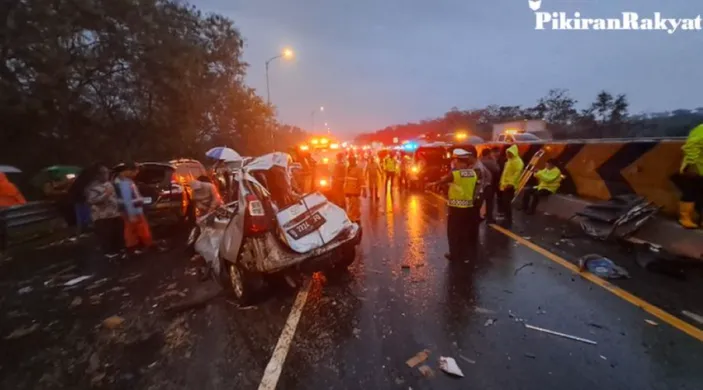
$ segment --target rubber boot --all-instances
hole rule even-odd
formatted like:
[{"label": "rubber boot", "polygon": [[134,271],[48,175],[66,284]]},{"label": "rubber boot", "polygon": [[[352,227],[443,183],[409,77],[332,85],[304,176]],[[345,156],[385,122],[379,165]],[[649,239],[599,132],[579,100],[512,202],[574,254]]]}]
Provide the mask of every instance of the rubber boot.
[{"label": "rubber boot", "polygon": [[679,222],[684,228],[689,229],[694,229],[699,227],[693,220],[695,204],[692,202],[679,202],[679,212],[680,216],[679,218]]}]

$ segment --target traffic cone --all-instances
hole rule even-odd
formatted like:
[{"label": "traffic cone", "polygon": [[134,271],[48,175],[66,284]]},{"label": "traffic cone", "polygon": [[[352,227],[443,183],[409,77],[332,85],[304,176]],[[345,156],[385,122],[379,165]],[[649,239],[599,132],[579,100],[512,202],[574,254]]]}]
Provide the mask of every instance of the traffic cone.
[{"label": "traffic cone", "polygon": [[699,227],[694,221],[693,217],[695,212],[695,202],[679,202],[679,212],[680,216],[679,218],[679,222],[684,228],[691,229],[695,229]]}]

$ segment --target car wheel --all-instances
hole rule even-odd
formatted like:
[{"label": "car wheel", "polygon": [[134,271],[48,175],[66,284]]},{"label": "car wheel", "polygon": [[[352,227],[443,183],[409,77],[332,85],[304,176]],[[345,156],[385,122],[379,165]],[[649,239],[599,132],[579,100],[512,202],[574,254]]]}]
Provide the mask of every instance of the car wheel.
[{"label": "car wheel", "polygon": [[341,256],[334,266],[334,271],[339,272],[345,272],[349,269],[347,268],[352,265],[355,259],[356,255],[356,249],[355,245],[347,245],[349,244],[343,246]]},{"label": "car wheel", "polygon": [[226,262],[226,268],[222,273],[227,276],[229,289],[235,299],[241,303],[246,304],[251,303],[261,288],[262,278],[258,274],[251,272],[236,264],[230,262]]}]

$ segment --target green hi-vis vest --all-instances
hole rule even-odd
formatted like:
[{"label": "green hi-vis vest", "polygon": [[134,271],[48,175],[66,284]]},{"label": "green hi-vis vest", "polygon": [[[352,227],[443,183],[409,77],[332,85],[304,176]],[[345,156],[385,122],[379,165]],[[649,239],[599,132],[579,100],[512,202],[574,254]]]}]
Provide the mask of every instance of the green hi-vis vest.
[{"label": "green hi-vis vest", "polygon": [[448,207],[467,208],[473,207],[473,203],[477,180],[477,176],[473,169],[452,170],[453,182],[450,184],[448,196]]}]

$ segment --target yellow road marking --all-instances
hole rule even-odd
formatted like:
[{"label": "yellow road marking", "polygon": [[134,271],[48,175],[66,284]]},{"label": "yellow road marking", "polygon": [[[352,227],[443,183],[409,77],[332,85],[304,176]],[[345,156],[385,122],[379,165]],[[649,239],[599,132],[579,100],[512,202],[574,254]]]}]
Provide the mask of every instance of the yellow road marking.
[{"label": "yellow road marking", "polygon": [[504,228],[491,223],[490,227],[538,253],[557,263],[597,285],[601,287],[654,316],[685,333],[703,342],[703,330],[696,327],[680,319],[657,307],[593,274],[586,272],[581,273],[576,265],[541,247],[523,238]]},{"label": "yellow road marking", "polygon": [[[564,267],[632,304],[694,338],[703,342],[703,330],[684,321],[630,293],[588,272],[581,272],[577,266],[565,259],[523,238],[509,230],[495,224],[491,224],[490,227],[499,232]],[[446,198],[431,191],[430,193],[446,202]]]},{"label": "yellow road marking", "polygon": [[291,344],[305,304],[307,299],[311,284],[311,280],[307,280],[299,292],[293,305],[271,358],[265,370],[260,384],[258,390],[272,390],[276,388]]}]

